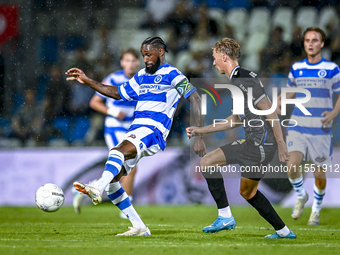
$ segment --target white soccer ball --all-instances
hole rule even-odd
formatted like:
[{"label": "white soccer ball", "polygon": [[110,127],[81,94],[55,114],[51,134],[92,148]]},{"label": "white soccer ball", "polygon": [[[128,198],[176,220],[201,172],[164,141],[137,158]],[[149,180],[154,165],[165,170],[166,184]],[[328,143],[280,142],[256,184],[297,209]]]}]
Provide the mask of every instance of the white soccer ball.
[{"label": "white soccer ball", "polygon": [[37,191],[35,197],[35,201],[38,208],[44,211],[49,212],[54,212],[56,211],[63,205],[64,201],[64,194],[62,189],[60,188],[55,184],[50,183],[46,183],[46,184],[40,187]]}]

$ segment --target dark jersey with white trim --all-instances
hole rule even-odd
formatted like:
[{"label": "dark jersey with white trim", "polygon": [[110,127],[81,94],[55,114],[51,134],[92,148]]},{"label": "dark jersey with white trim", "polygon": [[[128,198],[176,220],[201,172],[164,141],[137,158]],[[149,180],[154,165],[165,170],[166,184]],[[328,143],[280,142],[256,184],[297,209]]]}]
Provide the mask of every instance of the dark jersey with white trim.
[{"label": "dark jersey with white trim", "polygon": [[244,115],[239,115],[245,131],[246,135],[246,142],[251,144],[255,146],[264,145],[276,145],[276,141],[274,135],[272,127],[272,121],[267,121],[265,115],[257,115],[251,112],[248,106],[248,88],[252,88],[252,101],[254,109],[260,110],[256,105],[265,97],[267,97],[262,83],[255,73],[247,70],[240,67],[236,67],[233,71],[230,80],[231,84],[235,85],[243,92],[244,98]]}]

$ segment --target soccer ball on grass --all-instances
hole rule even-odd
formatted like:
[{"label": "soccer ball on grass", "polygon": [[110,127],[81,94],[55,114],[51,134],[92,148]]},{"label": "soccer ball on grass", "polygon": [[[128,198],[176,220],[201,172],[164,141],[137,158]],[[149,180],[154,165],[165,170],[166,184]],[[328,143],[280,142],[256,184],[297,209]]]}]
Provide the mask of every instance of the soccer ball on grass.
[{"label": "soccer ball on grass", "polygon": [[54,212],[56,211],[63,205],[64,201],[64,195],[63,190],[56,185],[57,184],[47,183],[39,188],[36,193],[35,197],[35,201],[38,208],[44,211],[49,212]]}]

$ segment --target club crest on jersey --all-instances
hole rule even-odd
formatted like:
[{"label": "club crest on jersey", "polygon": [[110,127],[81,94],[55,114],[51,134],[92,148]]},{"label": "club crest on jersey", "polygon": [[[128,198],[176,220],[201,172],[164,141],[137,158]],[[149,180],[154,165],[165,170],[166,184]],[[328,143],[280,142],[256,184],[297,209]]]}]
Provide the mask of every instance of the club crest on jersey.
[{"label": "club crest on jersey", "polygon": [[136,135],[134,134],[130,134],[132,135],[127,136],[132,138],[135,139],[136,137]]},{"label": "club crest on jersey", "polygon": [[162,76],[161,75],[157,75],[154,80],[155,83],[157,83],[161,82],[162,78]]},{"label": "club crest on jersey", "polygon": [[325,70],[319,70],[318,75],[321,79],[322,78],[326,77],[327,73],[327,71]]},{"label": "club crest on jersey", "polygon": [[299,72],[300,77],[301,75],[302,77],[303,72],[301,69]]}]

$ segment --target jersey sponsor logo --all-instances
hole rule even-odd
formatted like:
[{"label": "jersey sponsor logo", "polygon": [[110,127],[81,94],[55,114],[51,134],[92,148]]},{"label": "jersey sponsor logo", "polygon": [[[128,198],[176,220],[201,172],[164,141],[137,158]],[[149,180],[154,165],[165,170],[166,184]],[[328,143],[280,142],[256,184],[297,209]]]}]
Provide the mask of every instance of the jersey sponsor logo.
[{"label": "jersey sponsor logo", "polygon": [[155,83],[157,83],[161,82],[162,78],[162,76],[161,75],[157,75],[154,80]]},{"label": "jersey sponsor logo", "polygon": [[327,159],[324,157],[318,157],[314,159],[316,160],[315,161],[320,163],[325,161]]},{"label": "jersey sponsor logo", "polygon": [[137,138],[136,137],[136,135],[134,134],[132,134],[127,137],[131,137],[133,139]]},{"label": "jersey sponsor logo", "polygon": [[327,71],[325,70],[319,70],[318,75],[321,79],[322,78],[326,77],[327,73]]},{"label": "jersey sponsor logo", "polygon": [[140,143],[140,149],[144,148],[143,147],[143,143]]}]

